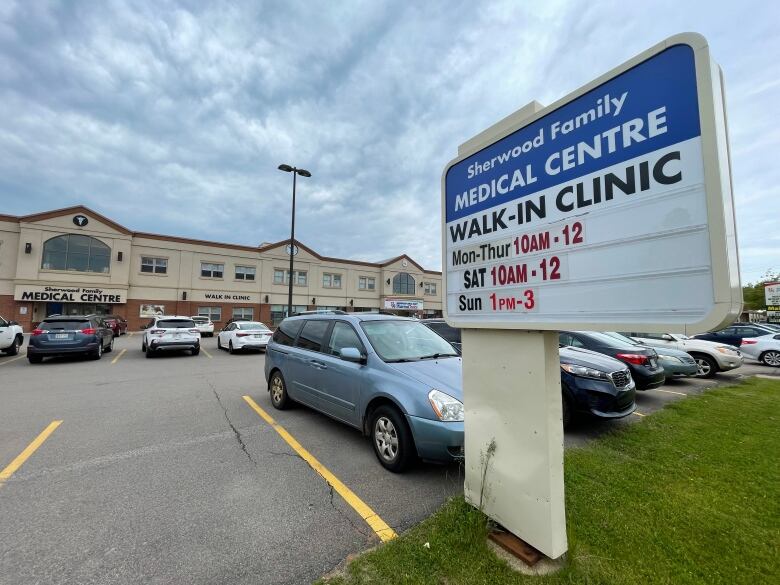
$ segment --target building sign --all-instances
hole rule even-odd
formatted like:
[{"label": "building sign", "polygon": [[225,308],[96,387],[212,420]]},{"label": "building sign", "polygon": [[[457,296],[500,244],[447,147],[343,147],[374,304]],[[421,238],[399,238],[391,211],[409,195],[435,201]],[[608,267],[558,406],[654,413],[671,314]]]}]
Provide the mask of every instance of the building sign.
[{"label": "building sign", "polygon": [[88,218],[84,215],[77,215],[75,216],[74,216],[72,221],[76,226],[81,227],[85,227],[88,223]]},{"label": "building sign", "polygon": [[[770,305],[775,306],[780,305],[780,281],[775,283],[769,283],[765,284],[765,303],[768,307],[768,310],[774,310],[769,307]],[[780,310],[780,309],[773,309],[776,310]]]},{"label": "building sign", "polygon": [[96,287],[56,286],[15,285],[14,300],[27,301],[90,303],[121,304],[126,303],[127,295],[127,289],[112,289]]},{"label": "building sign", "polygon": [[227,291],[192,291],[192,300],[199,302],[230,303],[239,303],[260,304],[260,294],[256,293]]},{"label": "building sign", "polygon": [[386,298],[384,302],[384,306],[386,309],[418,311],[423,310],[423,300],[415,299],[400,299]]},{"label": "building sign", "polygon": [[157,304],[140,304],[139,317],[145,317],[152,318],[156,316],[160,316],[165,315],[165,306]]},{"label": "building sign", "polygon": [[445,317],[454,326],[535,329],[585,328],[627,330],[628,325],[693,332],[714,329],[732,322],[741,309],[741,292],[737,267],[736,238],[720,70],[710,58],[705,39],[692,35],[659,45],[533,116],[530,122],[476,151],[465,152],[446,167],[442,180]]}]

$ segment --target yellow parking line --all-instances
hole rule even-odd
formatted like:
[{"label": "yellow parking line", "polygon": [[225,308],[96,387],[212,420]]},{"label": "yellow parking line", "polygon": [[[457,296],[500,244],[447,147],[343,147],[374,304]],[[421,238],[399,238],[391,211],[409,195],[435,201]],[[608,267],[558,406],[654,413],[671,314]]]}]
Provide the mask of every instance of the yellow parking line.
[{"label": "yellow parking line", "polygon": [[634,411],[633,414],[639,416],[639,417],[643,417],[648,416],[637,411]]},{"label": "yellow parking line", "polygon": [[353,492],[337,478],[300,444],[250,397],[244,394],[243,398],[253,410],[271,426],[286,441],[288,445],[318,473],[366,522],[383,542],[396,538],[397,534],[366,504]]},{"label": "yellow parking line", "polygon": [[0,362],[0,366],[3,365],[22,359],[23,359],[27,356],[26,355],[22,355],[11,359]]},{"label": "yellow parking line", "polygon": [[688,395],[684,393],[667,390],[661,389],[656,389],[660,392],[661,392],[678,395],[681,396],[686,396]]},{"label": "yellow parking line", "polygon": [[201,349],[209,359],[213,359],[212,358],[211,354],[208,353],[208,351],[201,347]]},{"label": "yellow parking line", "polygon": [[55,420],[50,423],[9,465],[0,472],[0,488],[4,484],[6,480],[10,478],[56,429],[63,421],[61,420]]},{"label": "yellow parking line", "polygon": [[124,355],[127,350],[126,348],[124,349],[122,349],[119,353],[111,362],[113,364],[117,363],[122,356]]}]

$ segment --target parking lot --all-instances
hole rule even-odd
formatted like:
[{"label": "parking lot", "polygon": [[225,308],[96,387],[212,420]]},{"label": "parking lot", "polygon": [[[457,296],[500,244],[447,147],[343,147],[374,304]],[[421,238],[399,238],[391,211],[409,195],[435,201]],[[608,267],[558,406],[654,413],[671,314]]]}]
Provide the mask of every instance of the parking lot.
[{"label": "parking lot", "polygon": [[[216,349],[216,338],[204,339],[200,355],[167,355],[145,360],[138,334],[117,338],[114,350],[99,361],[56,359],[30,366],[23,355],[0,358],[0,472],[11,476],[0,480],[0,554],[2,583],[307,583],[340,564],[346,556],[381,542],[378,520],[400,533],[433,512],[446,498],[462,490],[460,467],[421,464],[405,475],[390,474],[379,465],[368,441],[355,431],[301,406],[284,412],[272,409],[263,377],[263,354],[230,355]],[[636,414],[614,423],[580,419],[566,435],[566,447],[576,446],[621,425],[637,423],[668,403],[750,374],[780,375],[778,370],[752,363],[712,379],[672,380],[659,389],[638,393]]]}]

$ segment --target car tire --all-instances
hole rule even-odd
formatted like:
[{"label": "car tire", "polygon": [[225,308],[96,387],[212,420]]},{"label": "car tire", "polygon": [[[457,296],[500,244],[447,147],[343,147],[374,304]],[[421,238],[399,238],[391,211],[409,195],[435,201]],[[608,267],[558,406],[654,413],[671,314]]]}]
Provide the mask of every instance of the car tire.
[{"label": "car tire", "polygon": [[236,353],[233,346],[232,341],[229,341],[228,351],[231,355]]},{"label": "car tire", "polygon": [[9,356],[14,356],[18,354],[21,343],[19,337],[16,337],[13,342],[11,346],[4,350],[4,353]]},{"label": "car tire", "polygon": [[94,360],[100,360],[102,357],[103,353],[103,349],[102,340],[101,341],[98,345],[97,351],[96,349],[90,356],[90,358]]},{"label": "car tire", "polygon": [[765,365],[772,367],[780,367],[780,351],[771,350],[765,352],[760,356],[759,360]]},{"label": "car tire", "polygon": [[29,363],[34,364],[38,364],[42,363],[43,359],[43,357],[41,356],[27,355]]},{"label": "car tire", "polygon": [[154,354],[153,350],[147,347],[145,352],[146,358],[152,358]]},{"label": "car tire", "polygon": [[220,350],[224,349],[222,345],[221,344],[221,339],[218,335],[217,344],[217,349]]},{"label": "car tire", "polygon": [[410,466],[416,457],[416,451],[412,434],[403,416],[397,408],[387,405],[382,405],[372,412],[370,428],[370,435],[374,451],[381,465],[391,472],[400,473]]},{"label": "car tire", "polygon": [[114,340],[113,336],[108,346],[109,347],[104,350],[105,353],[109,353],[113,351],[114,341]]},{"label": "car tire", "polygon": [[269,392],[272,404],[277,410],[285,410],[291,405],[292,401],[287,392],[285,380],[279,371],[275,371],[272,375],[269,384]]},{"label": "car tire", "polygon": [[574,414],[570,398],[564,394],[562,394],[562,420],[563,428],[566,429],[570,426]]},{"label": "car tire", "polygon": [[705,378],[712,378],[717,373],[718,369],[717,363],[709,356],[702,354],[694,354],[693,356],[697,364],[698,370],[696,377]]},{"label": "car tire", "polygon": [[200,346],[197,346],[191,350],[191,355],[196,356],[200,353]]}]

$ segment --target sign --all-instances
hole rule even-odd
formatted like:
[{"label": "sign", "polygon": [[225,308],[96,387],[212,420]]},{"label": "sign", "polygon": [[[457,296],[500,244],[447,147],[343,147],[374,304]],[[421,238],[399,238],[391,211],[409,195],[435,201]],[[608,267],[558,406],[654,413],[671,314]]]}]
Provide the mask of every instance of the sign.
[{"label": "sign", "polygon": [[260,304],[260,294],[256,293],[229,291],[192,291],[192,300],[200,302],[231,303]]},{"label": "sign", "polygon": [[424,300],[414,299],[400,299],[386,298],[384,302],[384,307],[387,309],[417,311],[423,310]]},{"label": "sign", "polygon": [[85,227],[88,223],[89,221],[87,217],[83,215],[77,215],[73,217],[73,222],[76,226],[81,227]]},{"label": "sign", "polygon": [[767,310],[772,311],[780,311],[780,307],[770,307],[770,305],[775,306],[780,305],[780,282],[774,283],[765,283],[765,303],[767,306]]},{"label": "sign", "polygon": [[156,316],[160,316],[165,315],[165,306],[156,304],[140,304],[139,317],[145,317],[152,318]]},{"label": "sign", "polygon": [[698,35],[679,35],[649,50],[522,122],[506,128],[490,143],[462,154],[446,166],[442,179],[445,318],[455,327],[558,329],[667,330],[706,331],[730,324],[742,310],[725,117],[720,70],[710,57],[706,41]]},{"label": "sign", "polygon": [[56,286],[15,285],[14,300],[27,301],[89,303],[124,304],[127,298],[127,289],[111,289],[98,287]]}]

